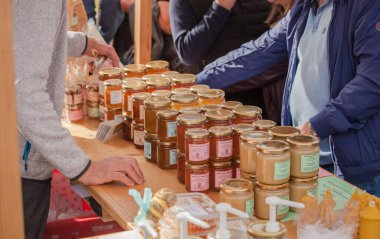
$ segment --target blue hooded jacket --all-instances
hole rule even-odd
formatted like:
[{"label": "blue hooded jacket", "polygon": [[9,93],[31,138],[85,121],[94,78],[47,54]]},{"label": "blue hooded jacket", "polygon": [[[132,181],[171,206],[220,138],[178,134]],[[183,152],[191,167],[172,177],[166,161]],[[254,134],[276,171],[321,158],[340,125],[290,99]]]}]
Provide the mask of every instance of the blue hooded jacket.
[{"label": "blue hooded jacket", "polygon": [[[334,152],[337,158],[338,164],[346,180],[353,183],[358,183],[368,181],[380,174],[380,0],[334,0],[333,14],[328,33],[329,64],[331,83],[331,100],[322,111],[310,119],[313,128],[321,139],[331,136]],[[298,45],[306,25],[311,6],[312,0],[298,0],[288,15],[271,30],[263,34],[259,39],[247,43],[210,64],[197,76],[198,82],[202,84],[207,84],[214,88],[223,88],[261,73],[270,67],[289,59],[289,66],[287,80],[285,87],[283,99],[282,121],[283,125],[292,125],[292,120],[289,103],[289,99],[298,63],[297,52]]]}]

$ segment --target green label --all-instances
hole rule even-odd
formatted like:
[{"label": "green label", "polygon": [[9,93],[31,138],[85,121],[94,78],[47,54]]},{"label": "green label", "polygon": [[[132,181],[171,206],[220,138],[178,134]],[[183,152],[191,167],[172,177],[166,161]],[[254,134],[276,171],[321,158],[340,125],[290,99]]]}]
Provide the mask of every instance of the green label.
[{"label": "green label", "polygon": [[170,152],[170,165],[174,165],[177,164],[177,150],[175,149],[171,149]]},{"label": "green label", "polygon": [[167,122],[167,136],[170,137],[175,137],[177,134],[177,130],[176,121],[172,122]]},{"label": "green label", "polygon": [[307,191],[307,194],[309,194],[313,196],[317,196],[317,188],[310,190]]},{"label": "green label", "polygon": [[313,172],[318,170],[319,168],[319,161],[320,157],[319,153],[315,153],[317,154],[307,155],[302,155],[301,158],[301,172],[304,173]]},{"label": "green label", "polygon": [[[277,215],[281,215],[285,214],[289,212],[289,207],[287,206],[282,205],[278,205],[277,208]],[[279,198],[286,200],[289,200],[289,195],[286,195]]]},{"label": "green label", "polygon": [[283,162],[276,162],[274,165],[274,180],[282,180],[288,178],[290,175],[290,159],[287,160]]},{"label": "green label", "polygon": [[253,216],[254,208],[254,200],[253,198],[246,201],[246,212],[249,216]]},{"label": "green label", "polygon": [[147,159],[151,159],[151,151],[152,153],[151,147],[151,143],[150,143],[146,141],[144,141],[144,155]]}]

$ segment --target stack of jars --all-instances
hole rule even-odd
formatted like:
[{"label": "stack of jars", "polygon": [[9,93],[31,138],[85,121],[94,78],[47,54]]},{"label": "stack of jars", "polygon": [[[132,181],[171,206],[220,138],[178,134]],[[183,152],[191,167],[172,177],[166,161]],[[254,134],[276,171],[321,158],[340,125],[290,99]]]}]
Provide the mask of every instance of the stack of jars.
[{"label": "stack of jars", "polygon": [[72,122],[78,121],[84,118],[83,103],[82,88],[80,85],[76,84],[72,83],[74,84],[69,84],[65,86],[65,97],[64,95],[65,109],[66,119],[67,119]]},{"label": "stack of jars", "polygon": [[86,96],[87,112],[87,116],[90,118],[99,118],[100,114],[99,107],[99,84],[96,80],[96,82],[89,82],[86,86]]},{"label": "stack of jars", "polygon": [[[141,92],[137,93],[132,93],[132,116],[131,129],[130,131],[132,140],[136,148],[143,148],[144,146],[144,135],[145,137],[144,128],[144,123],[145,115],[144,100],[150,97],[150,94],[146,92]],[[128,122],[128,117],[127,119],[127,124]]]}]

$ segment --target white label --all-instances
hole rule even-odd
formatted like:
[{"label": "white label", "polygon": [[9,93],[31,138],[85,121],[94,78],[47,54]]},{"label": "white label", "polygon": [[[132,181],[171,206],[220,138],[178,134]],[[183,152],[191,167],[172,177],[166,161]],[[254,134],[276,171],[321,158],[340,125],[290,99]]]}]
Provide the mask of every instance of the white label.
[{"label": "white label", "polygon": [[175,149],[171,149],[169,153],[170,155],[170,162],[169,160],[170,165],[176,165],[177,163],[177,150]]},{"label": "white label", "polygon": [[134,130],[134,144],[138,145],[142,145],[140,146],[144,145],[144,131],[138,131]]},{"label": "white label", "polygon": [[139,108],[139,112],[140,110],[139,115],[140,113],[139,118],[140,120],[144,120],[145,112],[145,110],[144,105],[140,105]]},{"label": "white label", "polygon": [[110,101],[111,105],[120,104],[122,103],[122,91],[120,90],[118,91],[111,91],[110,94]]},{"label": "white label", "polygon": [[231,179],[232,177],[232,169],[227,170],[229,171],[215,171],[215,182],[214,187],[216,188],[220,188],[220,186],[223,182],[224,181],[228,179]]},{"label": "white label", "polygon": [[114,116],[114,120],[123,120],[123,115],[121,114],[116,115]]},{"label": "white label", "polygon": [[194,192],[201,191],[205,191],[209,189],[209,173],[204,173],[206,174],[191,174],[190,177],[190,191]]},{"label": "white label", "polygon": [[232,139],[225,141],[218,141],[217,146],[217,157],[230,157],[232,156],[232,152],[233,146]]},{"label": "white label", "polygon": [[104,82],[103,81],[99,81],[99,94],[100,96],[104,96],[105,90]]},{"label": "white label", "polygon": [[147,159],[151,159],[151,143],[150,143],[146,141],[144,141],[144,155]]},{"label": "white label", "polygon": [[201,144],[189,144],[189,161],[201,161],[208,160],[210,156],[209,152],[210,147],[210,143],[208,141],[207,143]]},{"label": "white label", "polygon": [[133,101],[131,96],[128,96],[127,101],[127,109],[130,113],[132,111],[133,107]]},{"label": "white label", "polygon": [[172,121],[174,122],[168,122],[166,123],[167,129],[167,137],[175,137],[177,134],[177,128],[176,121]]}]

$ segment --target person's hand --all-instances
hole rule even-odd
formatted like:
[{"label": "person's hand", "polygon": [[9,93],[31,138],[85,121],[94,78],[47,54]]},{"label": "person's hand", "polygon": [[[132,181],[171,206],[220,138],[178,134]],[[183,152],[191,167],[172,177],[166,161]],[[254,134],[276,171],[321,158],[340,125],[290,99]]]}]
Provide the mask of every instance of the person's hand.
[{"label": "person's hand", "polygon": [[129,9],[132,4],[134,4],[134,0],[120,0],[120,4],[122,9],[127,13],[129,12]]},{"label": "person's hand", "polygon": [[84,54],[85,55],[90,57],[94,57],[94,53],[96,52],[98,56],[104,56],[110,58],[112,61],[113,66],[118,67],[119,65],[119,58],[116,52],[113,47],[107,44],[101,43],[99,43],[96,39],[89,37],[88,36],[88,41],[86,50]]},{"label": "person's hand", "polygon": [[141,171],[135,158],[129,157],[109,157],[111,158],[104,159],[100,161],[92,162],[89,168],[78,180],[81,183],[85,185],[97,185],[106,183],[116,181],[120,182],[128,186],[133,186],[137,184],[142,184],[144,181],[144,177],[142,171]]},{"label": "person's hand", "polygon": [[223,7],[228,10],[231,10],[232,9],[236,2],[236,0],[215,0],[217,4]]},{"label": "person's hand", "polygon": [[171,35],[171,30],[169,12],[169,2],[165,1],[159,1],[158,4],[160,13],[158,18],[158,22],[161,30],[168,35]]},{"label": "person's hand", "polygon": [[306,122],[306,123],[302,125],[297,127],[301,132],[302,135],[307,135],[316,136],[316,134],[314,130],[312,128],[310,122]]}]

